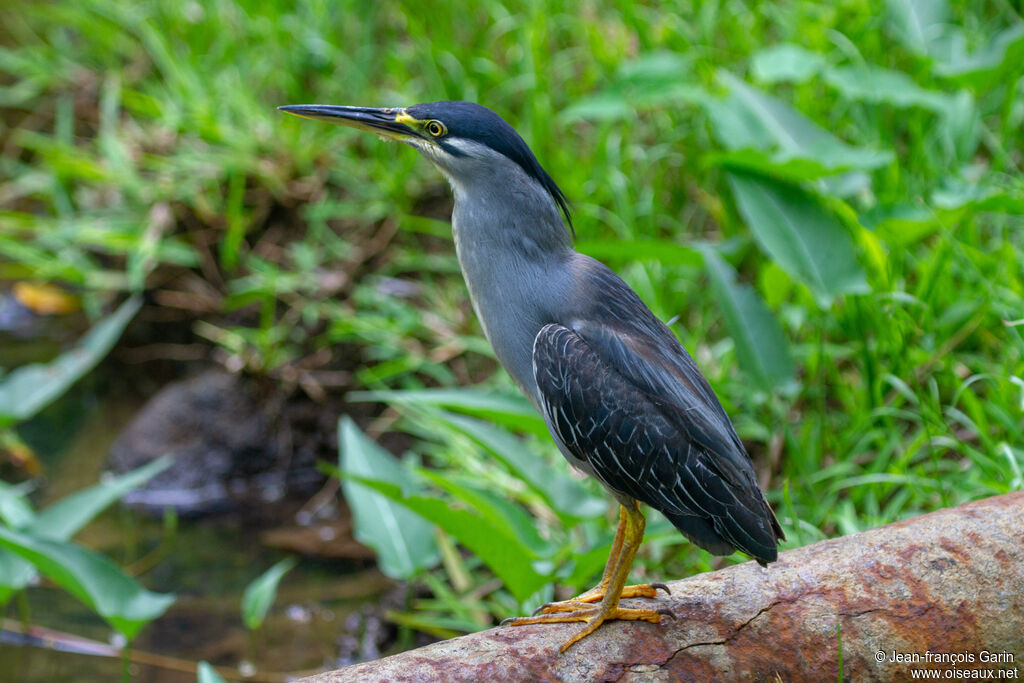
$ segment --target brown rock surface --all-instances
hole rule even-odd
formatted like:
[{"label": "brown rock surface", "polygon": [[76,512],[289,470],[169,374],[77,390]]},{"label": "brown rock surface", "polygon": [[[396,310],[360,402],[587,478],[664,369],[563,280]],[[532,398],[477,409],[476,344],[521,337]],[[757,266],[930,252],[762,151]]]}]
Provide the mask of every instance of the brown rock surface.
[{"label": "brown rock surface", "polygon": [[[1024,492],[1014,492],[782,553],[778,562],[764,569],[752,562],[670,583],[672,594],[657,601],[675,614],[660,625],[632,622],[611,622],[561,655],[557,648],[580,624],[500,627],[309,678],[305,683],[339,683],[343,681],[689,681],[736,680],[833,681],[839,678],[840,649],[845,681],[899,681],[912,679],[911,669],[938,669],[940,680],[982,677],[1024,679]],[[928,653],[949,653],[956,663],[927,661]],[[917,663],[899,659],[918,657]]]}]

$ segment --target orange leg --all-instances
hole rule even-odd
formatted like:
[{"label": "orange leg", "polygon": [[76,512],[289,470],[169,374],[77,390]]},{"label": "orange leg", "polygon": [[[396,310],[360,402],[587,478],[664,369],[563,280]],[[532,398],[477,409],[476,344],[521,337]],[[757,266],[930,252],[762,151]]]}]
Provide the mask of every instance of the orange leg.
[{"label": "orange leg", "polygon": [[562,652],[576,642],[593,632],[606,620],[641,620],[659,624],[665,610],[620,608],[618,604],[621,597],[654,597],[659,587],[668,592],[668,588],[661,584],[652,584],[626,587],[625,583],[644,533],[645,519],[635,505],[630,508],[623,505],[620,512],[620,520],[612,550],[601,581],[598,586],[571,600],[544,605],[534,616],[513,618],[502,622],[513,626],[543,623],[585,622],[587,626],[560,647]]},{"label": "orange leg", "polygon": [[[603,599],[611,579],[615,564],[621,552],[626,525],[626,508],[620,506],[619,522],[607,562],[601,579],[598,585],[575,597],[565,601],[546,603],[535,611],[533,615],[573,611],[580,608],[585,603],[594,603]],[[651,584],[629,585],[624,586],[620,598],[652,598],[657,596],[658,589],[664,590],[667,595],[671,592],[664,583],[653,583]]]}]

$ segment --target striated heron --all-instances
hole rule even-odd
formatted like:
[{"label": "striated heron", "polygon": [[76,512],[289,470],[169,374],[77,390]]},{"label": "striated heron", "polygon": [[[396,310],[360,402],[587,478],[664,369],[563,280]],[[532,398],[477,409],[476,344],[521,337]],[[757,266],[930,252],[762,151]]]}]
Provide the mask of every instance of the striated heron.
[{"label": "striated heron", "polygon": [[455,247],[474,310],[501,364],[543,416],[552,436],[569,463],[599,480],[621,505],[618,529],[599,585],[568,601],[549,603],[532,616],[505,620],[512,625],[581,621],[586,626],[562,646],[563,651],[610,619],[660,621],[666,610],[619,607],[620,597],[654,597],[663,584],[624,585],[646,527],[639,501],[659,510],[692,542],[716,555],[742,551],[763,565],[775,559],[783,533],[756,481],[751,460],[711,387],[676,338],[623,280],[601,263],[573,250],[571,219],[566,198],[516,131],[493,111],[471,102],[445,101],[400,108],[373,108],[327,105],[290,105],[279,108],[289,114],[367,130],[415,147],[435,165],[451,184],[455,199],[452,222]]}]

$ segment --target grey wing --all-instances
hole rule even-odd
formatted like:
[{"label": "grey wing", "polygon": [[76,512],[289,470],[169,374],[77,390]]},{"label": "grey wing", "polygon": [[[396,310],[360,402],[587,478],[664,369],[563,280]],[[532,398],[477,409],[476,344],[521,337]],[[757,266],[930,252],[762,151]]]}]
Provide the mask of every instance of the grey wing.
[{"label": "grey wing", "polygon": [[[706,451],[715,468],[736,487],[753,486],[755,479],[751,461],[730,420],[704,376],[670,329],[653,314],[636,294],[612,271],[599,262],[587,257],[580,257],[576,265],[588,288],[602,293],[580,319],[574,320],[570,327],[582,337],[600,357],[661,408],[688,437]],[[785,539],[781,528],[765,501],[765,505],[778,539]]]},{"label": "grey wing", "polygon": [[534,343],[533,361],[542,410],[550,430],[564,451],[620,498],[637,499],[660,511],[683,533],[700,546],[716,554],[727,554],[738,548],[763,563],[776,559],[777,524],[754,478],[748,460],[745,471],[729,472],[734,466],[721,467],[721,459],[690,434],[683,416],[620,372],[616,364],[577,332],[559,324],[549,324],[540,331]]}]

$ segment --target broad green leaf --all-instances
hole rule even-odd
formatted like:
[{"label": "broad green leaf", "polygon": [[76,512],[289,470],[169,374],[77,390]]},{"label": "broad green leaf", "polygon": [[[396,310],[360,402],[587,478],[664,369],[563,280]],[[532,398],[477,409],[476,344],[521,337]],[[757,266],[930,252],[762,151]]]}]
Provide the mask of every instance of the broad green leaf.
[{"label": "broad green leaf", "polygon": [[[416,612],[388,612],[388,620],[397,625],[428,634],[438,639],[449,639],[457,637],[464,633],[471,633],[481,630],[481,625],[479,621],[473,618],[472,613],[465,610],[457,613],[428,611]],[[444,604],[446,610],[454,609],[451,601]],[[435,595],[436,583],[427,587]],[[450,600],[459,600],[453,593]],[[453,616],[443,616],[446,614],[456,614]],[[435,597],[438,603],[442,602]]]},{"label": "broad green leaf", "polygon": [[689,72],[694,60],[692,56],[682,53],[664,50],[659,50],[643,54],[629,61],[624,62],[619,66],[615,77],[616,81],[631,83],[647,83],[666,84],[679,81],[681,74]]},{"label": "broad green leaf", "polygon": [[[866,178],[866,183],[859,172],[848,172],[840,176],[835,174],[843,171],[830,163],[823,163],[818,160],[800,157],[786,158],[773,151],[750,148],[705,154],[702,161],[709,166],[721,166],[778,178],[792,182],[813,181],[823,182],[836,178],[846,179],[852,176],[859,176],[854,178],[856,185],[852,193],[858,192],[870,185],[870,178]],[[831,192],[827,193],[839,196],[846,196],[852,192]]]},{"label": "broad green leaf", "polygon": [[[0,547],[0,606],[5,605],[17,591],[24,589],[32,580],[36,574],[36,570],[31,563],[5,548]],[[16,530],[17,527],[10,527]]]},{"label": "broad green leaf", "polygon": [[34,488],[31,482],[24,482],[16,486],[0,480],[0,519],[4,524],[15,529],[21,529],[30,525],[36,518],[36,513],[26,499],[27,494]]},{"label": "broad green leaf", "polygon": [[54,503],[39,513],[36,520],[28,527],[27,531],[37,536],[54,540],[64,541],[69,539],[107,507],[171,465],[174,457],[166,455],[135,470],[73,493]]},{"label": "broad green leaf", "polygon": [[950,106],[950,97],[943,93],[922,88],[909,76],[904,73],[874,66],[858,65],[854,66],[830,67],[823,72],[825,81],[847,98],[860,101],[888,104],[898,108],[921,107],[943,115]]},{"label": "broad green leaf", "polygon": [[736,283],[736,272],[710,247],[704,250],[705,263],[718,304],[735,345],[740,365],[764,391],[772,391],[793,380],[795,373],[789,346],[776,318],[752,287]]},{"label": "broad green leaf", "polygon": [[[8,525],[35,536],[55,541],[67,541],[108,506],[170,465],[172,459],[167,455],[134,471],[69,495],[37,514],[23,527],[12,524]],[[35,570],[31,563],[15,555],[7,549],[0,548],[0,605],[6,604],[13,594],[27,586],[35,574]]]},{"label": "broad green leaf", "polygon": [[975,182],[969,182],[961,178],[948,178],[941,187],[933,191],[927,204],[907,203],[873,208],[863,214],[863,224],[882,235],[887,235],[883,238],[894,244],[919,238],[935,232],[940,226],[958,224],[976,214],[988,212],[1017,215],[1024,215],[1024,183],[1013,177],[991,176]]},{"label": "broad green leaf", "polygon": [[692,70],[693,58],[686,54],[667,51],[654,51],[622,64],[606,87],[597,93],[581,98],[561,112],[560,117],[565,122],[582,120],[599,121],[611,121],[633,118],[638,110],[681,103],[699,103],[710,97],[704,89],[687,81],[687,76]]},{"label": "broad green leaf", "polygon": [[523,553],[533,558],[550,557],[556,549],[542,538],[537,531],[536,521],[522,506],[466,481],[457,481],[450,475],[446,477],[421,467],[418,474],[449,494],[455,499],[469,506],[483,517],[486,521],[503,530],[516,539]]},{"label": "broad green leaf", "polygon": [[814,189],[823,195],[839,198],[847,198],[856,196],[870,190],[871,184],[871,178],[868,173],[861,171],[852,171],[843,174],[820,178],[814,184]]},{"label": "broad green leaf", "polygon": [[399,579],[410,579],[423,570],[435,566],[439,559],[431,525],[419,516],[358,482],[357,478],[366,477],[394,485],[398,488],[413,488],[417,484],[411,474],[386,451],[365,436],[350,418],[346,416],[340,419],[338,427],[339,449],[339,470],[344,476],[342,483],[345,498],[352,511],[356,539],[375,550],[381,571],[388,576]]},{"label": "broad green leaf", "polygon": [[769,84],[780,82],[804,83],[820,72],[826,63],[824,56],[794,44],[783,43],[763,49],[754,54],[751,60],[751,73],[757,81]]},{"label": "broad green leaf", "polygon": [[928,207],[918,204],[903,203],[892,205],[878,205],[860,215],[860,221],[866,228],[874,232],[883,242],[891,247],[905,247],[931,235],[939,229],[941,224],[935,212]]},{"label": "broad green leaf", "polygon": [[150,592],[126,575],[108,558],[72,544],[44,539],[16,532],[8,528],[0,527],[0,545],[30,562],[46,576],[86,604],[129,640],[133,639],[145,624],[163,614],[175,599],[173,595]]},{"label": "broad green leaf", "polygon": [[939,133],[943,142],[955,155],[956,159],[963,163],[967,163],[975,154],[981,139],[981,114],[976,104],[975,99],[967,90],[962,90],[948,98],[947,108],[942,114]]},{"label": "broad green leaf", "polygon": [[212,665],[205,661],[200,661],[197,667],[197,683],[227,683],[226,679],[220,676]]},{"label": "broad green leaf", "polygon": [[763,251],[791,274],[809,287],[821,305],[828,306],[834,297],[850,293],[865,293],[869,290],[865,274],[857,260],[853,239],[839,220],[820,205],[812,195],[797,187],[763,177],[729,171],[727,177],[740,213]]},{"label": "broad green leaf", "polygon": [[60,396],[73,384],[96,365],[113,347],[141,305],[141,297],[133,296],[123,303],[114,313],[95,324],[74,348],[62,354],[54,361],[23,366],[11,372],[0,383],[0,423],[22,421],[30,418],[47,405]]},{"label": "broad green leaf", "polygon": [[[782,306],[790,297],[793,290],[794,281],[790,275],[774,261],[767,260],[758,267],[758,285],[756,289],[770,309],[776,309]],[[716,247],[716,253],[721,254],[721,250]]]},{"label": "broad green leaf", "polygon": [[723,146],[732,151],[741,153],[711,158],[717,162],[763,171],[767,168],[776,168],[778,173],[794,179],[807,179],[836,174],[851,170],[870,170],[889,163],[893,157],[891,153],[850,146],[830,134],[785,103],[722,71],[719,77],[729,90],[726,98],[709,100],[705,105],[716,137]]},{"label": "broad green leaf", "polygon": [[501,579],[508,590],[522,603],[550,581],[550,577],[539,573],[534,569],[531,558],[524,554],[522,545],[510,534],[502,528],[469,511],[451,507],[447,501],[434,497],[406,494],[399,486],[373,479],[361,477],[351,477],[362,485],[369,487],[425,519],[429,519],[476,555]]},{"label": "broad green leaf", "polygon": [[876,206],[860,215],[861,223],[891,247],[903,247],[918,241],[935,233],[944,225],[958,224],[977,213],[990,212],[1019,215],[1024,214],[1024,186],[1015,186],[1012,181],[1002,186],[993,186],[982,183],[969,183],[949,179],[942,187],[932,193],[929,204],[907,203]]},{"label": "broad green leaf", "polygon": [[571,478],[566,469],[561,471],[552,467],[548,462],[533,452],[521,441],[507,431],[473,418],[440,411],[437,416],[487,449],[517,476],[541,496],[557,512],[564,517],[582,519],[601,514],[606,507],[606,502],[593,496],[578,482]]},{"label": "broad green leaf", "polygon": [[947,36],[950,19],[950,8],[947,0],[888,0],[889,20],[897,37],[908,49],[917,54],[934,57],[941,53]]},{"label": "broad green leaf", "polygon": [[599,544],[582,554],[578,553],[573,556],[574,565],[571,572],[563,581],[566,585],[582,590],[590,587],[592,580],[599,575],[609,558],[612,544],[610,540],[606,543]]},{"label": "broad green leaf", "polygon": [[1024,60],[1024,24],[1018,23],[998,33],[988,44],[970,54],[960,52],[952,55],[947,59],[936,64],[934,68],[935,74],[978,89],[990,87],[996,83],[1004,72],[1013,70],[1019,75],[1022,60]]},{"label": "broad green leaf", "polygon": [[547,435],[548,431],[541,416],[533,406],[522,396],[478,389],[462,388],[464,389],[432,389],[397,391],[376,391],[354,392],[347,394],[347,399],[353,401],[375,401],[408,405],[440,406],[463,413],[480,416],[514,429],[539,435]]},{"label": "broad green leaf", "polygon": [[275,599],[279,583],[286,574],[298,564],[295,558],[289,557],[278,562],[250,583],[245,589],[242,602],[242,610],[243,622],[248,629],[253,630],[259,629]]},{"label": "broad green leaf", "polygon": [[628,119],[635,115],[635,109],[629,100],[620,93],[613,91],[586,96],[575,102],[560,113],[561,120],[567,123],[578,121],[615,121]]},{"label": "broad green leaf", "polygon": [[980,183],[972,184],[950,180],[944,187],[933,192],[931,199],[933,204],[940,209],[948,210],[966,208],[973,212],[991,211],[1015,214],[1024,214],[1024,183],[1017,181],[1015,185],[1009,185],[1005,187],[996,187]]},{"label": "broad green leaf", "polygon": [[[0,545],[0,606],[6,605],[17,591],[24,589],[31,581],[36,574],[33,564]],[[0,525],[0,529],[5,528]]]}]

